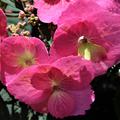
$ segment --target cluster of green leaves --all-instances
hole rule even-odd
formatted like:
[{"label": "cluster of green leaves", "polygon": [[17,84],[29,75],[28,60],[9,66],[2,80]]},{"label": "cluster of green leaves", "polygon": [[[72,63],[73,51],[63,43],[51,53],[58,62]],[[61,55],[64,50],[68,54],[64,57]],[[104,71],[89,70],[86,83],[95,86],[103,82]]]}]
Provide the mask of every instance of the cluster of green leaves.
[{"label": "cluster of green leaves", "polygon": [[8,21],[8,24],[13,23],[17,23],[18,22],[18,18],[17,17],[19,13],[20,9],[16,7],[15,2],[17,0],[1,0],[0,2],[0,6],[4,11],[8,11],[6,13]]}]

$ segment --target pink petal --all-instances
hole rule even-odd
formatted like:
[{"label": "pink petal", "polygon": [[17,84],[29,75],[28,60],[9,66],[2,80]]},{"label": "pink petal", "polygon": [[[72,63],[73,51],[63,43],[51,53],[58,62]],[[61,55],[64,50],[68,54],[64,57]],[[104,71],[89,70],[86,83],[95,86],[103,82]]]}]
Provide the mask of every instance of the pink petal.
[{"label": "pink petal", "polygon": [[93,92],[90,87],[89,85],[89,87],[83,90],[79,91],[69,91],[69,94],[73,96],[75,103],[75,108],[71,115],[84,115],[86,110],[90,109],[90,105],[92,104]]},{"label": "pink petal", "polygon": [[77,21],[80,20],[85,20],[87,17],[92,15],[93,14],[98,12],[102,10],[102,9],[99,5],[94,2],[93,2],[90,0],[77,0],[77,1],[70,5],[69,6],[62,14],[58,22],[58,26],[59,25],[66,23],[68,25],[70,25],[72,20],[76,21],[77,19]]},{"label": "pink petal", "polygon": [[50,89],[51,87],[50,79],[49,78],[46,74],[47,73],[36,73],[32,76],[31,81],[31,83],[35,88],[39,90]]},{"label": "pink petal", "polygon": [[75,105],[74,100],[71,95],[66,92],[62,91],[57,91],[53,92],[53,93],[49,99],[48,104],[48,109],[51,114],[57,118],[61,118],[71,115],[72,111],[73,113],[74,107],[74,103]]},{"label": "pink petal", "polygon": [[94,42],[100,44],[104,42],[105,44],[105,42],[101,40],[101,43],[99,39],[101,39],[99,33],[98,33],[96,28],[94,24],[93,23],[86,20],[84,21],[77,21],[79,22],[73,21],[71,25],[67,25],[66,23],[62,25],[56,30],[53,44],[52,45],[50,52],[51,57],[51,61],[53,61],[57,59],[58,58],[65,56],[72,55],[76,55],[77,57],[78,53],[78,41],[80,37],[81,36],[85,36],[91,40],[94,40]]},{"label": "pink petal", "polygon": [[39,112],[45,112],[45,107],[47,103],[47,101],[51,92],[52,91],[48,91],[38,90],[36,88],[35,89],[31,83],[31,78],[35,72],[36,72],[37,68],[36,66],[32,66],[32,67],[27,68],[22,71],[15,77],[10,81],[7,83],[6,84],[8,90],[14,97],[22,102],[23,102],[29,105],[34,109]]},{"label": "pink petal", "polygon": [[0,80],[4,85],[5,81],[5,75],[3,63],[1,52],[1,41],[0,43]]},{"label": "pink petal", "polygon": [[50,72],[51,66],[49,65],[40,65],[42,66],[38,66],[38,68],[35,74],[34,73],[31,79],[31,83],[36,89],[40,90],[51,89],[51,80],[48,75],[49,70]]},{"label": "pink petal", "polygon": [[39,19],[43,22],[47,23],[54,22],[52,23],[57,24],[59,18],[63,11],[67,8],[70,3],[72,3],[72,1],[62,0],[55,0],[58,1],[54,4],[51,3],[54,1],[49,1],[49,3],[44,0],[39,0],[41,1],[37,0],[34,0],[34,6],[37,8],[38,12],[37,12]]},{"label": "pink petal", "polygon": [[[111,12],[103,11],[105,12],[100,12],[96,14],[93,14],[95,15],[89,17],[88,19],[93,22],[102,38],[107,41],[113,44],[113,45],[117,45],[118,42],[119,44],[119,39],[118,39],[120,36],[120,21],[119,23],[120,19],[120,15],[109,13]],[[104,19],[99,19],[102,17]]]},{"label": "pink petal", "polygon": [[[114,64],[116,64],[120,59],[120,39],[119,41],[120,35],[120,15],[116,14],[111,14],[113,13],[103,10],[98,10],[97,12],[93,12],[91,15],[90,10],[86,8],[88,7],[85,8],[85,12],[82,13],[87,17],[84,18],[82,14],[78,14],[77,11],[73,11],[73,14],[72,12],[72,6],[65,11],[63,15],[63,21],[61,21],[60,25],[57,30],[55,34],[54,41],[51,48],[50,53],[51,57],[51,61],[53,61],[59,58],[64,56],[75,55],[75,56],[78,54],[77,45],[78,40],[81,34],[79,33],[81,33],[91,39],[90,40],[90,42],[92,42],[98,45],[99,45],[105,49],[106,56],[99,60],[101,61],[96,62],[92,61],[95,63],[95,69],[97,70],[96,75],[99,75],[104,73],[110,67]],[[80,27],[80,22],[82,23],[89,23],[90,24],[86,24],[88,28],[88,31],[84,25],[84,27]],[[64,14],[68,14],[71,10],[71,14],[67,17],[65,18]],[[76,7],[77,7],[77,4],[74,4],[73,6]],[[88,17],[87,15],[89,12],[89,15]],[[87,11],[86,10],[89,10],[90,11]],[[84,32],[82,33],[81,31],[82,31]],[[76,17],[74,18],[71,17]]]},{"label": "pink petal", "polygon": [[5,75],[4,70],[1,63],[0,64],[0,81],[3,83],[5,83]]},{"label": "pink petal", "polygon": [[[104,9],[109,10],[111,12],[115,13],[120,14],[120,4],[119,0],[95,0],[95,2],[99,5]],[[93,1],[94,1],[94,0],[93,0]]]},{"label": "pink petal", "polygon": [[1,40],[7,36],[7,28],[6,30],[7,26],[7,22],[5,14],[1,8],[0,11],[0,43],[1,41]]},{"label": "pink petal", "polygon": [[71,90],[79,90],[81,86],[80,82],[78,81],[73,80],[73,78],[71,76],[69,77],[62,73],[63,72],[61,68],[61,72],[58,68],[52,66],[46,65],[42,65],[38,67],[38,71],[36,71],[36,73],[32,76],[31,80],[31,84],[37,89],[41,90],[48,89],[53,89],[54,91],[54,87],[58,87],[59,90],[59,88],[64,90],[66,89],[69,90],[73,89]]},{"label": "pink petal", "polygon": [[14,36],[12,37],[13,36],[6,38],[2,43],[1,47],[2,53],[2,58],[4,62],[4,66],[6,71],[9,73],[16,73],[23,69],[20,65],[19,67],[18,59],[22,56],[23,53],[24,55],[25,51],[28,51],[34,56],[35,64],[43,63],[47,63],[48,61],[48,53],[46,48],[43,42],[36,38],[29,38],[21,36]]},{"label": "pink petal", "polygon": [[[105,46],[108,51],[107,54],[107,59],[103,60],[102,63],[103,61],[105,65],[106,64],[107,67],[111,67],[112,65],[117,63],[120,59],[120,39],[119,41],[120,35],[120,16],[116,14],[113,14],[109,12],[106,12],[102,13],[98,13],[98,14],[93,16],[88,19],[90,19],[94,22],[99,32],[102,37],[103,40],[106,41],[106,46],[105,43],[102,43],[102,46]],[[102,17],[105,19],[100,19],[98,18]],[[99,22],[96,22],[97,21]]]},{"label": "pink petal", "polygon": [[80,85],[79,86],[79,88],[83,88],[89,85],[89,84],[94,77],[95,73],[94,69],[93,64],[92,62],[86,60],[82,60],[81,57],[77,56],[67,56],[69,57],[64,57],[60,59],[59,59],[54,63],[53,64],[53,65],[61,70],[65,75],[70,76],[74,79],[73,83],[72,80],[70,84],[69,82],[68,85],[72,86],[72,84],[77,86],[76,84]]}]

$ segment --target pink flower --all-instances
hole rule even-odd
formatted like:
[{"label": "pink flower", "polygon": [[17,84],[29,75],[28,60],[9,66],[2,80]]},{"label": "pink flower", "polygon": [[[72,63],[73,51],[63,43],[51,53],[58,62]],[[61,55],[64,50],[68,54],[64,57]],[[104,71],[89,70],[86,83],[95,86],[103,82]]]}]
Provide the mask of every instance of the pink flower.
[{"label": "pink flower", "polygon": [[34,3],[35,9],[36,7],[38,11],[37,11],[39,19],[43,22],[47,23],[54,22],[52,23],[57,24],[57,22],[62,13],[69,5],[70,4],[75,0],[34,0]]},{"label": "pink flower", "polygon": [[102,9],[101,6],[90,0],[78,0],[72,4],[69,5],[67,9],[63,11],[58,21],[58,25],[60,25],[64,23],[68,24],[69,25],[70,25],[72,21],[72,24],[74,20],[74,22],[77,21],[83,20],[94,14],[96,14],[102,11],[103,11],[103,7]]},{"label": "pink flower", "polygon": [[[107,11],[103,10],[99,10],[93,11],[94,7],[97,8],[97,5],[93,4],[93,6],[85,3],[82,5],[76,2],[75,4],[69,6],[69,7],[63,14],[59,22],[59,26],[54,36],[54,41],[52,45],[50,55],[51,53],[51,58],[57,59],[64,56],[74,55],[76,56],[80,56],[95,63],[95,68],[97,72],[97,75],[104,73],[108,68],[109,67],[116,63],[120,60],[120,16],[116,14],[113,14]],[[82,14],[78,14],[80,13],[78,11],[84,12]],[[66,15],[68,14],[69,16]]]},{"label": "pink flower", "polygon": [[23,69],[30,66],[35,64],[44,63],[48,62],[48,55],[47,50],[43,42],[36,38],[32,38],[32,37],[30,38],[22,36],[13,36],[9,37],[5,39],[4,40],[1,45],[1,52],[3,64],[4,68],[7,73],[14,74],[19,72]]},{"label": "pink flower", "polygon": [[[7,31],[6,26],[7,28],[7,23],[5,14],[1,8],[0,11],[0,45],[1,47],[1,43],[4,37],[5,38],[7,35]],[[4,72],[2,63],[1,54],[1,52],[0,54],[0,80],[3,79],[4,79]],[[0,47],[0,52],[2,51]]]},{"label": "pink flower", "polygon": [[3,38],[7,36],[7,28],[6,30],[7,26],[7,23],[5,14],[1,8],[0,11],[0,42],[1,42]]},{"label": "pink flower", "polygon": [[35,110],[42,113],[50,113],[57,118],[61,118],[69,116],[84,114],[85,114],[85,110],[89,109],[92,102],[93,93],[90,87],[89,82],[93,79],[94,75],[94,70],[91,63],[87,61],[82,61],[80,57],[70,56],[68,57],[59,59],[59,60],[50,65],[39,65],[30,67],[25,69],[16,76],[12,81],[7,84],[7,87],[10,93],[15,96],[15,98],[20,100],[20,101],[24,102],[29,105]]},{"label": "pink flower", "polygon": [[95,2],[103,8],[110,11],[111,12],[115,13],[120,14],[120,1],[118,0],[92,0]]}]

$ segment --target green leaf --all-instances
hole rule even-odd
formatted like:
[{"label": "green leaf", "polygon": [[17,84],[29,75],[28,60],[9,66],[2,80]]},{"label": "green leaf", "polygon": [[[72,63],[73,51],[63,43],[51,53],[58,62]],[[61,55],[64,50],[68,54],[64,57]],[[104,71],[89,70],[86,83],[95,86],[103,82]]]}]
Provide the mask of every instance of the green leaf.
[{"label": "green leaf", "polygon": [[8,24],[17,24],[18,22],[18,18],[16,17],[7,17]]},{"label": "green leaf", "polygon": [[6,13],[7,16],[16,17],[18,17],[18,13]]},{"label": "green leaf", "polygon": [[7,90],[2,89],[0,92],[0,95],[4,101],[11,101],[11,97],[9,95],[6,91]]},{"label": "green leaf", "polygon": [[15,7],[15,4],[9,0],[0,0],[3,2],[10,5],[10,6]]},{"label": "green leaf", "polygon": [[19,12],[21,10],[19,9],[14,6],[14,7],[10,5],[7,5],[6,10],[10,10],[14,12]]},{"label": "green leaf", "polygon": [[51,38],[48,42],[49,45],[51,46],[53,39],[52,41],[52,36]]}]

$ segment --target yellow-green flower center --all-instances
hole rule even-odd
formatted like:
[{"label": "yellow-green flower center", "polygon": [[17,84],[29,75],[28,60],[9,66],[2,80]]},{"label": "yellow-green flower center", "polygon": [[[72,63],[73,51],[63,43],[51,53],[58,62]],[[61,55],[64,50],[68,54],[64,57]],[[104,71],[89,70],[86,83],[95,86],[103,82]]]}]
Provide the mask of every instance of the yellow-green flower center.
[{"label": "yellow-green flower center", "polygon": [[105,48],[100,45],[96,44],[95,44],[91,42],[86,38],[83,36],[79,38],[78,43],[78,56],[81,56],[88,60],[91,60],[95,62],[99,62],[100,60],[105,58],[106,56],[106,52]]},{"label": "yellow-green flower center", "polygon": [[56,80],[52,80],[52,85],[51,83],[53,90],[54,91],[61,89],[60,88],[60,81]]},{"label": "yellow-green flower center", "polygon": [[26,51],[18,58],[18,62],[19,66],[25,68],[23,67],[27,67],[31,65],[35,64],[35,60],[33,54],[31,53],[32,52]]}]

